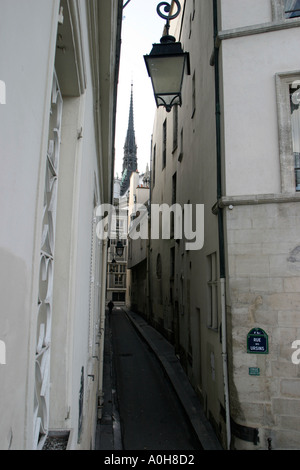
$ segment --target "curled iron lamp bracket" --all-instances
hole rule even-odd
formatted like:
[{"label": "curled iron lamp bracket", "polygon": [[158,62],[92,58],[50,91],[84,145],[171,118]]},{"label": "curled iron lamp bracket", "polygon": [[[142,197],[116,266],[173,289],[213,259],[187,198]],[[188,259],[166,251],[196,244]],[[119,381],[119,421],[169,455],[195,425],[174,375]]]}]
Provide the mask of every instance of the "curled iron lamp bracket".
[{"label": "curled iron lamp bracket", "polygon": [[[175,3],[177,7],[177,11],[172,15],[169,14],[171,10],[171,4],[166,1],[160,2],[157,7],[157,13],[161,18],[166,20],[168,22],[166,23],[167,35],[169,32],[170,24],[170,20],[172,20],[178,17],[181,11],[181,5],[179,1],[180,0],[174,0]],[[166,14],[162,13],[161,9],[163,8],[164,6],[164,12],[168,14]]]}]

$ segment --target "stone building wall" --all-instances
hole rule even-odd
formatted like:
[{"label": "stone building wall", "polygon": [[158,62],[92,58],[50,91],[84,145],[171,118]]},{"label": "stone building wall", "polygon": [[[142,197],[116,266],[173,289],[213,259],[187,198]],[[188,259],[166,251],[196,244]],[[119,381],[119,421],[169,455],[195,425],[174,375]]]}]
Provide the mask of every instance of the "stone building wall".
[{"label": "stone building wall", "polygon": [[[300,436],[300,367],[292,362],[292,343],[300,338],[300,318],[299,314],[300,298],[300,249],[299,236],[300,230],[299,203],[295,202],[246,205],[234,206],[226,209],[228,252],[228,305],[230,314],[228,319],[232,332],[230,340],[231,372],[231,414],[236,423],[259,429],[259,447],[266,448],[268,439],[274,449],[299,448]],[[246,336],[251,329],[261,327],[269,336],[269,354],[247,354]],[[249,367],[259,368],[260,376],[249,376]],[[235,446],[239,449],[239,440],[235,438]],[[242,447],[254,447],[243,442]]]}]

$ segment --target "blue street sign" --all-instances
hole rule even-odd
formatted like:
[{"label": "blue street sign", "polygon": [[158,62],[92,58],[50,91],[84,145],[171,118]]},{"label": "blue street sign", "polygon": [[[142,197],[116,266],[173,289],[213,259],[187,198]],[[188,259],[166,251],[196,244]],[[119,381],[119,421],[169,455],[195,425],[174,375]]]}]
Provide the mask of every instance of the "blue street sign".
[{"label": "blue street sign", "polygon": [[247,338],[247,353],[254,354],[267,354],[269,353],[268,346],[268,336],[265,331],[259,328],[254,328],[248,333]]}]

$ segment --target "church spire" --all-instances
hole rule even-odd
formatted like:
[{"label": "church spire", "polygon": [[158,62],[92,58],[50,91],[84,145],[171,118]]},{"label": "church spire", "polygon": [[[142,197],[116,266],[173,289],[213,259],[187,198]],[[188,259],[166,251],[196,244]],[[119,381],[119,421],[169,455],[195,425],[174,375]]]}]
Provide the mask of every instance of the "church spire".
[{"label": "church spire", "polygon": [[133,98],[133,83],[131,83],[131,91],[130,104],[127,134],[124,147],[123,170],[122,176],[121,191],[121,195],[124,195],[129,187],[131,174],[137,170],[137,147],[135,137],[134,121]]},{"label": "church spire", "polygon": [[125,152],[127,150],[133,154],[136,150],[135,133],[134,126],[134,122],[133,101],[133,84],[131,84],[131,89],[130,108],[129,113],[128,126],[127,135],[124,148]]}]

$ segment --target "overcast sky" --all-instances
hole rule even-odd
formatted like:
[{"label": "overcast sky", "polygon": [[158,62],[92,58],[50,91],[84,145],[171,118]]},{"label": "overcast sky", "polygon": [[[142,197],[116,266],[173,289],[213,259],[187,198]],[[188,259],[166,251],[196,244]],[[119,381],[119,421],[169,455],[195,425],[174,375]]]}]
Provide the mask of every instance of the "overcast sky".
[{"label": "overcast sky", "polygon": [[147,161],[150,165],[150,152],[154,115],[156,109],[151,82],[147,72],[143,56],[151,52],[152,44],[160,41],[164,27],[165,21],[158,16],[156,9],[161,0],[131,0],[123,12],[121,57],[119,79],[115,147],[116,151],[115,174],[121,176],[124,151],[123,151],[128,125],[131,85],[133,81],[134,101],[134,120],[136,140],[138,148],[137,154],[138,158],[138,168],[141,173],[145,172]]}]

